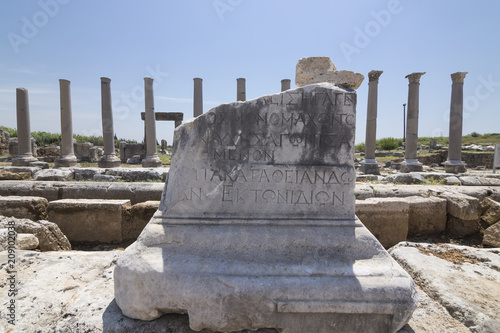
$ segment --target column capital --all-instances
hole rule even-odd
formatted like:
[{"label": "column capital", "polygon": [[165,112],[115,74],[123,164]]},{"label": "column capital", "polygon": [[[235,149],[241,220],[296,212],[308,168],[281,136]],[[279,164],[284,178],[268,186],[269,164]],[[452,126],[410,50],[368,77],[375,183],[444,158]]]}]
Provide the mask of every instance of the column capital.
[{"label": "column capital", "polygon": [[59,82],[62,83],[70,83],[70,81],[66,79],[59,79]]},{"label": "column capital", "polygon": [[404,77],[409,79],[409,83],[419,83],[420,79],[421,76],[427,73],[425,72],[415,72],[408,75]]},{"label": "column capital", "polygon": [[465,78],[466,74],[468,74],[468,72],[457,72],[452,74],[451,73],[451,78],[453,83],[463,83]]},{"label": "column capital", "polygon": [[102,83],[108,83],[112,80],[106,77],[101,77],[100,79]]},{"label": "column capital", "polygon": [[192,79],[195,81],[201,81],[204,79],[196,77]]},{"label": "column capital", "polygon": [[377,83],[380,76],[383,72],[384,71],[375,70],[373,70],[368,73],[369,81],[370,82],[377,81]]}]

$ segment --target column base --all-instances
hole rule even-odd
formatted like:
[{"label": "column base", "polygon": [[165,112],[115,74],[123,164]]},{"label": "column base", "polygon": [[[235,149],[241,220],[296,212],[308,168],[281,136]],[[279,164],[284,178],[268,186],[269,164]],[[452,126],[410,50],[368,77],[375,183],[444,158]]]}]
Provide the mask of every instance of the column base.
[{"label": "column base", "polygon": [[410,159],[403,161],[401,165],[401,172],[403,173],[418,172],[422,172],[423,170],[423,164],[417,161],[419,160],[416,159]]},{"label": "column base", "polygon": [[12,159],[12,166],[30,166],[30,163],[37,162],[38,162],[38,159],[34,158],[31,154],[30,156],[19,156]]},{"label": "column base", "polygon": [[55,163],[54,168],[60,168],[64,167],[68,168],[73,167],[79,167],[78,162],[78,161],[75,155],[69,155],[71,156],[67,156],[61,157],[55,160]]},{"label": "column base", "polygon": [[364,172],[362,173],[369,174],[380,175],[380,168],[378,163],[377,163],[375,159],[374,161],[365,161],[361,162],[361,164],[359,168],[359,171]]},{"label": "column base", "polygon": [[141,165],[142,163],[142,167],[153,167],[151,168],[161,167],[162,163],[162,161],[157,157],[159,156],[149,156],[151,157],[146,157],[146,158],[142,160]]},{"label": "column base", "polygon": [[104,155],[98,162],[98,167],[101,168],[113,168],[120,167],[121,163],[121,160],[115,155]]},{"label": "column base", "polygon": [[449,160],[444,163],[443,164],[447,173],[452,173],[456,174],[461,173],[465,173],[466,171],[466,165],[461,161],[451,161]]}]

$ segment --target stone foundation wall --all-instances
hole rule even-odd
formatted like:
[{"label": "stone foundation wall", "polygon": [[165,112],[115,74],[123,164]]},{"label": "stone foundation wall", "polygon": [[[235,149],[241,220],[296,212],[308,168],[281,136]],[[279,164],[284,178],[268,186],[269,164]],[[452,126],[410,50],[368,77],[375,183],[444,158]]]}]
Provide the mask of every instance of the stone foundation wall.
[{"label": "stone foundation wall", "polygon": [[[478,166],[484,166],[490,169],[493,167],[493,163],[494,153],[482,153],[462,152],[462,161],[467,164],[467,168],[474,168]],[[447,159],[448,155],[448,151],[443,151],[431,155],[425,156],[419,156],[418,160],[425,165],[438,164],[444,163]]]}]

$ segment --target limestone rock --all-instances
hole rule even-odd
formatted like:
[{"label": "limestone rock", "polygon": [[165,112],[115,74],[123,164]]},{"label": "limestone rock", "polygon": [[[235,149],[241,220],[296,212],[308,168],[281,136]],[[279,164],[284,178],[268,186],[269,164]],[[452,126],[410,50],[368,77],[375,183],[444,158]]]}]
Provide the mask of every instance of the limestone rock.
[{"label": "limestone rock", "polygon": [[99,168],[78,168],[74,169],[74,177],[76,181],[91,180],[93,180],[95,175],[97,174],[101,174],[105,172],[105,169]]},{"label": "limestone rock", "polygon": [[411,243],[402,243],[389,250],[393,257],[408,270],[418,284],[431,297],[444,306],[453,317],[461,322],[473,332],[500,332],[500,318],[497,313],[500,306],[500,257],[497,249],[482,249],[448,244],[438,245]]},{"label": "limestone rock", "polygon": [[34,178],[35,180],[56,181],[67,181],[72,180],[74,179],[74,175],[72,170],[64,169],[44,169],[35,173]]},{"label": "limestone rock", "polygon": [[[37,248],[39,244],[37,237],[31,234],[22,233],[15,235],[17,244],[16,245],[16,249],[21,250],[32,250]],[[3,229],[3,227],[0,231],[0,251],[7,250],[9,248],[8,244],[10,240],[8,236],[8,229]]]},{"label": "limestone rock", "polygon": [[484,230],[483,241],[483,245],[493,247],[500,248],[500,223],[495,223],[495,224],[491,226]]},{"label": "limestone rock", "polygon": [[29,172],[13,172],[5,170],[0,170],[0,180],[26,180],[31,178],[31,173]]},{"label": "limestone rock", "polygon": [[302,87],[311,84],[326,82],[334,84],[338,86],[350,89],[358,89],[365,77],[362,74],[344,70],[338,71],[333,62],[329,57],[305,57],[298,60],[296,68],[296,78],[295,83],[297,87]]},{"label": "limestone rock", "polygon": [[71,245],[68,240],[55,223],[42,220],[36,222],[26,219],[19,219],[0,216],[0,228],[6,228],[10,226],[8,222],[13,222],[15,225],[15,229],[17,233],[27,233],[35,235],[39,242],[39,247],[41,251],[50,251],[71,250]]},{"label": "limestone rock", "polygon": [[446,191],[436,193],[432,193],[438,196],[447,200],[447,213],[452,216],[462,220],[476,220],[480,218],[481,211],[480,202],[478,199],[467,195],[456,192]]},{"label": "limestone rock", "polygon": [[422,184],[427,183],[424,177],[419,173],[400,173],[396,174],[385,176],[385,180],[395,183],[404,184]]}]

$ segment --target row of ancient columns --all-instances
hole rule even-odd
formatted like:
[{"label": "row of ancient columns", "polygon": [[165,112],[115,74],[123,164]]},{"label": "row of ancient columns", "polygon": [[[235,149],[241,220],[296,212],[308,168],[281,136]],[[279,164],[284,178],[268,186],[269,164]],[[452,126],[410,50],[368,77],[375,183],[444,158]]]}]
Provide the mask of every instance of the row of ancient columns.
[{"label": "row of ancient columns", "polygon": [[[61,133],[61,155],[55,162],[55,167],[77,167],[77,158],[74,153],[72,121],[70,80],[59,79],[60,87]],[[110,79],[102,76],[101,81],[101,105],[104,153],[102,158],[97,162],[100,168],[112,168],[121,166],[121,161],[116,155],[114,144],[114,133]],[[18,88],[16,92],[17,111],[18,155],[12,160],[12,165],[19,166],[26,166],[38,160],[33,157],[31,145],[28,91],[24,88]],[[142,162],[143,167],[160,167],[161,163],[156,150],[156,130],[154,106],[153,78],[144,78],[145,90],[145,133],[146,157]],[[195,118],[203,113],[202,78],[194,78],[193,114]],[[237,101],[246,101],[246,95],[245,78],[237,78]],[[281,84],[281,92],[290,89],[290,79],[282,79]]]},{"label": "row of ancient columns", "polygon": [[[70,81],[59,79],[60,87],[61,133],[61,155],[55,162],[55,167],[77,167],[77,159],[74,153],[73,138]],[[12,161],[12,166],[27,166],[37,161],[32,155],[28,92],[26,88],[16,88],[16,95],[17,121],[18,143],[18,155]],[[98,162],[99,167],[104,168],[110,168],[119,167],[121,163],[120,159],[116,155],[114,143],[114,130],[112,109],[110,79],[102,76],[101,81],[101,104],[104,152],[103,156]],[[157,167],[161,166],[161,161],[158,156],[156,150],[156,132],[154,108],[153,78],[144,78],[145,83],[146,133],[147,148],[146,157],[142,162],[143,167]]]},{"label": "row of ancient columns", "polygon": [[[446,172],[455,173],[461,173],[466,171],[465,165],[461,160],[462,133],[463,111],[463,90],[464,78],[468,72],[456,72],[451,75],[452,83],[452,87],[450,111],[449,144],[448,159],[444,164]],[[417,160],[418,136],[419,100],[419,92],[420,78],[426,72],[416,72],[406,76],[409,81],[407,118],[406,131],[405,158],[402,164],[401,171],[406,173],[411,172],[419,172],[423,171],[422,163]],[[380,174],[379,166],[375,157],[377,106],[378,84],[379,77],[384,72],[374,70],[369,72],[369,84],[365,149],[365,159],[360,167],[360,171],[369,174]]]}]

